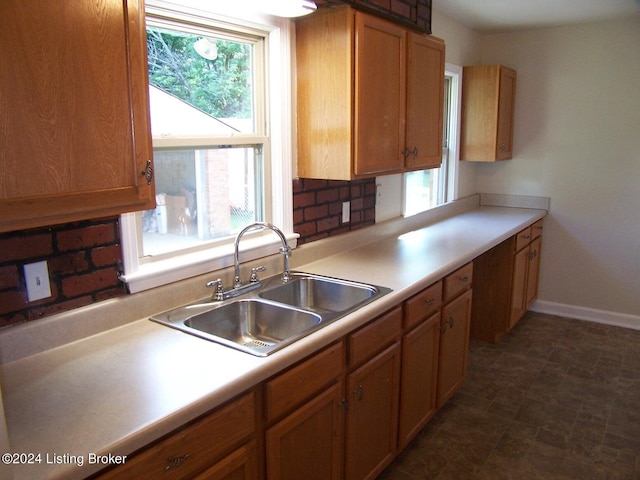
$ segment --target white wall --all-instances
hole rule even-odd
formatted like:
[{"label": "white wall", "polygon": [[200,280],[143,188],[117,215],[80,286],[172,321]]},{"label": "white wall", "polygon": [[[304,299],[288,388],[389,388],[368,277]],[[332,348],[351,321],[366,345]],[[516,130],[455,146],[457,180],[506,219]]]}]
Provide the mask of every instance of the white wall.
[{"label": "white wall", "polygon": [[[444,40],[446,48],[445,58],[447,63],[460,66],[477,64],[481,63],[482,55],[482,35],[456,22],[434,10],[432,21],[434,35]],[[461,162],[459,166],[458,193],[457,197],[461,198],[472,194],[477,193],[476,187],[476,165],[465,162]]]},{"label": "white wall", "polygon": [[502,63],[518,71],[514,149],[514,160],[476,166],[478,192],[546,196],[551,197],[551,211],[545,222],[541,278],[539,300],[573,308],[577,311],[593,309],[618,314],[640,329],[640,95],[640,16],[623,20],[488,36],[483,37],[483,63]]}]

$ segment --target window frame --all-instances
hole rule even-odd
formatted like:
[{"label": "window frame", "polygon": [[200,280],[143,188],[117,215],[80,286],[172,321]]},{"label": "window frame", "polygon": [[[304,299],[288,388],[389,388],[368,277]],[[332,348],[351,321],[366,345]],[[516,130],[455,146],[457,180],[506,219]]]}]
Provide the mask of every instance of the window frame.
[{"label": "window frame", "polygon": [[[234,13],[229,6],[215,5],[215,11],[206,11],[160,0],[148,0],[146,7],[147,17],[152,25],[172,28],[172,23],[178,22],[231,32],[264,37],[265,79],[265,99],[255,99],[264,102],[266,115],[257,132],[263,135],[236,135],[224,138],[226,144],[243,144],[259,137],[264,146],[264,158],[265,220],[276,225],[284,232],[291,247],[295,248],[298,235],[293,232],[293,198],[292,189],[295,128],[292,115],[295,110],[293,91],[293,43],[294,27],[291,20],[250,12]],[[121,215],[120,219],[124,274],[119,278],[126,283],[129,292],[134,293],[221,269],[233,265],[233,237],[214,241],[208,246],[182,254],[177,252],[155,261],[141,261],[142,228],[134,212]],[[243,262],[274,253],[279,242],[275,236],[258,232],[250,234],[243,243]],[[194,137],[167,139],[154,139],[154,147],[193,148],[195,142],[207,146],[207,140]]]}]

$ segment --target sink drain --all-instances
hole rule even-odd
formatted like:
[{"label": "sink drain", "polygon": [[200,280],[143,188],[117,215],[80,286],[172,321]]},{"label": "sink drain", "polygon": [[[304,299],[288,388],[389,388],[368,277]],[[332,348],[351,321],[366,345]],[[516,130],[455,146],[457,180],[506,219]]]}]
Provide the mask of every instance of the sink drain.
[{"label": "sink drain", "polygon": [[248,347],[258,348],[262,348],[269,347],[273,345],[273,343],[270,343],[258,340],[251,340],[251,341],[244,343],[243,346]]}]

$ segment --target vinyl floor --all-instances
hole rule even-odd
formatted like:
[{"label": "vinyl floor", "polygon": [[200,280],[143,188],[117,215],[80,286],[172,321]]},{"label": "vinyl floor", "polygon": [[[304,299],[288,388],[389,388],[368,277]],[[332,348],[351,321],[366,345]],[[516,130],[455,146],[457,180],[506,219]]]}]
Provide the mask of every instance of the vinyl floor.
[{"label": "vinyl floor", "polygon": [[511,331],[495,344],[471,340],[466,383],[382,474],[378,479],[389,480],[640,480],[640,331],[536,313],[528,312]]}]

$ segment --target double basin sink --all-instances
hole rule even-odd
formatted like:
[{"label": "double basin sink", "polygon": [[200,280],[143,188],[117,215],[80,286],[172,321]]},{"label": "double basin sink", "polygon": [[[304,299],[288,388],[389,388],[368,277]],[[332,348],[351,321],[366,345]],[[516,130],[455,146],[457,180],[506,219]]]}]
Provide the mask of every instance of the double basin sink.
[{"label": "double basin sink", "polygon": [[266,280],[261,288],[253,292],[228,300],[198,302],[153,316],[151,320],[199,337],[258,356],[266,356],[327,325],[390,292],[389,288],[300,272],[293,272],[289,281],[283,284],[279,276]]}]

